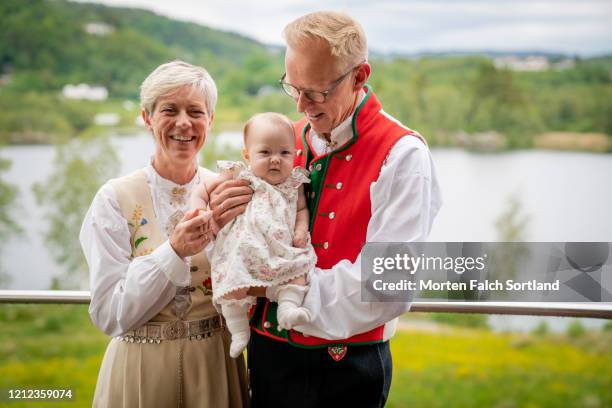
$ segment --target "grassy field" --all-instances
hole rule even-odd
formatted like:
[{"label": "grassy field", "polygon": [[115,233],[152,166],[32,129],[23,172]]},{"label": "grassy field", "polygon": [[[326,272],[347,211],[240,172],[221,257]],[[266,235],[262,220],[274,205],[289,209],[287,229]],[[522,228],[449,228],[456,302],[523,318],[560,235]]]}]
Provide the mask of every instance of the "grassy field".
[{"label": "grassy field", "polygon": [[[569,337],[564,335],[500,334],[481,328],[466,328],[436,325],[441,330],[417,329],[403,329],[392,341],[394,364],[393,384],[388,403],[388,407],[496,407],[500,408],[531,407],[612,407],[612,332],[588,332]],[[3,394],[0,398],[0,407],[81,407],[90,406],[100,362],[108,339],[94,328],[88,318],[86,306],[64,305],[0,305],[0,388]],[[56,402],[8,401],[6,397],[8,388],[72,388],[75,401],[60,403]]]},{"label": "grassy field", "polygon": [[388,407],[496,407],[500,408],[529,407],[612,407],[612,333],[586,333],[570,340],[566,335],[504,334],[496,333],[483,329],[450,328],[441,332],[403,331],[391,341],[394,363],[393,383]]},{"label": "grassy field", "polygon": [[[0,396],[0,406],[13,407],[30,407],[35,406],[52,407],[85,407],[91,405],[97,374],[108,339],[91,324],[87,311],[87,306],[73,305],[0,305],[0,323],[2,327],[0,334],[0,388],[4,395]],[[74,394],[73,401],[64,403],[27,401],[25,402],[7,401],[7,391],[12,388],[72,389]]]}]

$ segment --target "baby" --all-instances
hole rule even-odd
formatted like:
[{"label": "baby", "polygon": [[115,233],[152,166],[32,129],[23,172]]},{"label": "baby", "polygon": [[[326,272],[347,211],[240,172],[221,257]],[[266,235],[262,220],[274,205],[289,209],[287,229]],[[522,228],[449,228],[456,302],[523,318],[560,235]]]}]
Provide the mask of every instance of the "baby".
[{"label": "baby", "polygon": [[[248,342],[250,335],[247,312],[256,301],[255,297],[246,295],[249,287],[278,287],[278,305],[277,316],[280,329],[290,329],[295,325],[310,321],[309,311],[300,306],[307,290],[306,274],[315,266],[316,256],[310,241],[308,232],[309,216],[302,183],[308,183],[307,171],[301,168],[293,168],[295,141],[292,123],[283,115],[269,112],[255,115],[245,123],[243,158],[249,166],[239,162],[219,161],[220,177],[227,179],[244,179],[250,181],[254,194],[244,213],[218,231],[211,259],[211,269],[214,305],[220,308],[232,337],[229,355],[236,357],[241,354]],[[198,185],[192,195],[192,206],[206,209],[208,202],[207,185]]]}]

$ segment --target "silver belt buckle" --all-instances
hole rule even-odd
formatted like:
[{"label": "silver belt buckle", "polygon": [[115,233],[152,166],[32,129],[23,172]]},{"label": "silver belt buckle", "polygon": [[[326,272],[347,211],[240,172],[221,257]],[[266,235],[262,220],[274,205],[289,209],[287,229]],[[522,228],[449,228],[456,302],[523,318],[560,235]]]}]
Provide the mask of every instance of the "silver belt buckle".
[{"label": "silver belt buckle", "polygon": [[186,324],[180,320],[176,320],[176,321],[168,323],[166,327],[164,327],[163,332],[165,338],[169,340],[173,340],[185,337],[186,331]]}]

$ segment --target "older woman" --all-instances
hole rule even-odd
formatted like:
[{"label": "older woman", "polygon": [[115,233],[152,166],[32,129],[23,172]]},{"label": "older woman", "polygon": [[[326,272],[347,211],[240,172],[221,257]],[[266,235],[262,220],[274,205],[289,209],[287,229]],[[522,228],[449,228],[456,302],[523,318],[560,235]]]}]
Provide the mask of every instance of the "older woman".
[{"label": "older woman", "polygon": [[188,407],[192,406],[237,407],[247,404],[244,360],[229,358],[229,336],[220,317],[212,306],[208,262],[202,250],[210,240],[207,214],[188,210],[188,196],[196,184],[215,175],[197,165],[197,155],[204,143],[213,121],[217,94],[215,83],[205,69],[176,60],[160,66],[149,75],[141,86],[142,117],[155,138],[156,149],[150,164],[130,175],[109,181],[97,193],[83,223],[80,239],[90,269],[92,298],[89,312],[94,325],[113,338],[106,351],[100,370],[93,405],[107,407]]}]

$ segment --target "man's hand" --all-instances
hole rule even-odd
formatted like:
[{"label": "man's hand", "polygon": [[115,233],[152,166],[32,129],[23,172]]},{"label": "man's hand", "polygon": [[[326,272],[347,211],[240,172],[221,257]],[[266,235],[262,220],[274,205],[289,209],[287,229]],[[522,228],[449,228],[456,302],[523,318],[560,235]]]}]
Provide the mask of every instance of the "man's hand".
[{"label": "man's hand", "polygon": [[221,179],[212,183],[210,190],[210,200],[209,205],[212,210],[214,219],[220,229],[236,217],[244,212],[253,195],[253,190],[249,187],[250,183],[245,180],[225,180]]},{"label": "man's hand", "polygon": [[212,212],[208,211],[204,212],[199,209],[195,209],[185,214],[181,220],[176,226],[169,239],[170,244],[179,257],[184,258],[195,255],[203,250],[212,238],[212,233],[210,227],[210,221],[212,217]]}]

